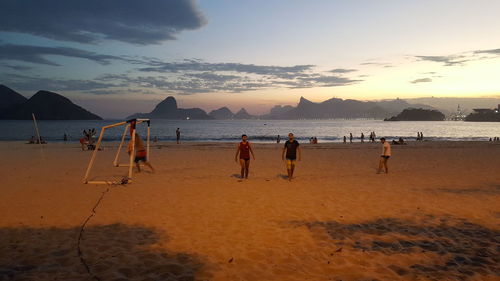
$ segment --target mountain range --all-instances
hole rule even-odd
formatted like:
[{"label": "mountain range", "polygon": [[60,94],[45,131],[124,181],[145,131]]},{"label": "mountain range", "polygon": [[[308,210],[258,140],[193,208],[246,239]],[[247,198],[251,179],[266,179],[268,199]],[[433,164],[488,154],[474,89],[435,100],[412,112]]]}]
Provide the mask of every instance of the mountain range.
[{"label": "mountain range", "polygon": [[226,107],[222,107],[207,113],[199,108],[194,108],[186,109],[178,108],[175,98],[170,96],[158,104],[152,112],[148,113],[137,113],[129,116],[126,118],[146,118],[169,119],[218,119],[222,120],[227,119],[286,119],[290,120],[297,119],[334,119],[338,118],[349,119],[362,118],[379,119],[383,119],[399,113],[406,108],[415,107],[427,109],[433,109],[432,107],[420,104],[416,105],[412,104],[400,99],[380,101],[361,101],[349,99],[344,100],[342,99],[334,98],[318,103],[313,102],[301,97],[297,106],[276,106],[270,110],[269,114],[257,116],[249,114],[243,107],[236,114]]},{"label": "mountain range", "polygon": [[349,99],[345,99],[334,98],[318,103],[313,102],[301,97],[296,107],[288,106],[277,106],[271,109],[270,113],[261,117],[267,119],[354,119],[358,118],[381,119],[400,113],[403,110],[410,107],[417,107],[421,108],[432,109],[430,106],[418,104],[419,105],[411,104],[401,99],[380,101],[361,101]]},{"label": "mountain range", "polygon": [[4,85],[0,85],[0,99],[2,102],[0,108],[0,119],[17,120],[27,120],[32,119],[32,113],[34,113],[37,119],[44,120],[102,120],[102,118],[73,103],[67,98],[56,93],[45,91],[39,91],[29,99],[25,97]]},{"label": "mountain range", "polygon": [[[384,119],[398,114],[408,108],[419,108],[433,110],[437,108],[424,104],[418,103],[411,103],[406,100],[400,99],[376,101],[362,101],[350,99],[333,98],[322,102],[313,102],[301,96],[297,106],[284,106],[278,105],[272,108],[268,114],[260,115],[251,115],[242,107],[238,112],[234,113],[227,107],[223,107],[207,112],[199,108],[179,108],[175,98],[170,96],[161,101],[150,113],[137,113],[130,115],[126,119],[137,118],[168,119],[190,119],[205,120],[216,119],[220,120],[233,119],[281,119],[285,120],[306,119],[354,119],[358,118],[377,119]],[[45,91],[39,91],[29,99],[3,85],[0,85],[0,119],[30,119],[33,112],[40,119],[67,120],[90,120],[102,118],[73,103],[68,99],[56,93]]]}]

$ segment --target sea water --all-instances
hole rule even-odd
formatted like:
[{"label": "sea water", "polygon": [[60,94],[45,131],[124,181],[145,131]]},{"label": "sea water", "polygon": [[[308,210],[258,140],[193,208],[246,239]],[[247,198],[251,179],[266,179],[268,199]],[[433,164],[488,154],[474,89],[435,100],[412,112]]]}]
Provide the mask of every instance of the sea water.
[{"label": "sea water", "polygon": [[[373,130],[378,138],[385,137],[390,140],[401,137],[407,140],[414,140],[418,132],[422,132],[426,140],[477,141],[486,141],[494,137],[500,137],[500,123],[490,122],[439,121],[409,122],[402,121],[394,122],[387,122],[376,120],[151,120],[151,138],[157,137],[159,141],[174,141],[176,137],[176,128],[180,128],[182,141],[197,142],[229,142],[238,141],[242,134],[247,134],[250,140],[256,142],[275,142],[278,134],[284,140],[289,132],[293,132],[298,140],[306,141],[311,137],[317,137],[320,142],[342,142],[344,135],[349,139],[349,133],[353,133],[354,141],[359,141],[360,135],[364,133],[366,141]],[[51,142],[63,141],[64,133],[68,136],[69,141],[78,141],[83,135],[83,130],[95,128],[99,136],[100,128],[123,120],[73,121],[38,120],[39,131],[44,140]],[[26,141],[36,134],[32,120],[0,120],[0,141]],[[107,130],[104,136],[104,141],[119,141],[125,127],[121,126]],[[146,123],[138,125],[138,131],[141,135],[146,136]]]}]

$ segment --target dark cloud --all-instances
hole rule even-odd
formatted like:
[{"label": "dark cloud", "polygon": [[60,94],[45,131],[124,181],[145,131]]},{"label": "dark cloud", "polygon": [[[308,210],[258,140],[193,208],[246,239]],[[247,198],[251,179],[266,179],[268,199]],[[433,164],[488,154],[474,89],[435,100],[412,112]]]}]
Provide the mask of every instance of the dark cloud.
[{"label": "dark cloud", "polygon": [[464,66],[468,62],[473,61],[477,61],[481,60],[490,59],[500,56],[500,49],[488,49],[484,50],[480,50],[468,51],[454,54],[438,56],[421,56],[423,55],[416,56],[412,56],[420,61],[427,61],[441,63],[445,66]]},{"label": "dark cloud", "polygon": [[15,65],[0,63],[0,67],[18,71],[24,71],[31,70],[32,68],[32,67],[21,65]]},{"label": "dark cloud", "polygon": [[78,0],[1,0],[0,5],[0,31],[23,33],[59,40],[83,43],[95,43],[107,39],[137,44],[154,44],[166,40],[175,39],[176,34],[184,30],[191,30],[199,28],[204,25],[206,21],[198,9],[194,0],[88,0],[84,1]]},{"label": "dark cloud", "polygon": [[113,87],[124,86],[124,84],[106,83],[93,80],[64,79],[40,77],[35,77],[16,74],[2,73],[2,78],[6,80],[1,82],[20,91],[36,91],[40,90],[59,91],[86,91]]},{"label": "dark cloud", "polygon": [[317,76],[315,77],[307,77],[299,78],[297,82],[295,83],[296,87],[301,88],[308,87],[306,88],[313,87],[330,87],[345,86],[358,83],[364,80],[357,80],[344,77],[334,76]]},{"label": "dark cloud", "polygon": [[481,50],[477,50],[473,52],[476,54],[487,54],[500,55],[500,48],[498,49]]},{"label": "dark cloud", "polygon": [[416,79],[412,81],[409,82],[414,84],[418,83],[421,83],[432,82],[432,79],[430,78],[419,78],[421,79]]},{"label": "dark cloud", "polygon": [[416,56],[414,57],[421,61],[426,61],[442,63],[446,66],[460,66],[465,64],[463,63],[470,61],[471,59],[464,57],[466,56],[460,55],[449,55],[447,56]]},{"label": "dark cloud", "polygon": [[355,69],[348,69],[339,68],[331,70],[328,72],[337,73],[348,73],[358,71]]},{"label": "dark cloud", "polygon": [[19,89],[45,89],[75,91],[85,91],[89,93],[101,95],[131,92],[120,90],[124,88],[145,88],[180,94],[188,94],[218,92],[240,92],[275,88],[303,88],[344,86],[362,82],[363,80],[347,78],[345,74],[352,71],[347,69],[342,73],[326,75],[322,72],[314,70],[314,65],[275,66],[269,65],[260,65],[236,63],[210,63],[195,59],[189,59],[178,62],[164,62],[153,58],[123,57],[105,56],[73,49],[60,52],[60,48],[50,48],[40,47],[33,55],[25,57],[26,61],[39,61],[44,59],[43,54],[49,53],[63,53],[70,56],[82,57],[104,63],[114,60],[120,60],[136,64],[142,64],[148,66],[135,73],[131,72],[120,74],[105,74],[89,80],[76,80],[32,77],[9,77]]},{"label": "dark cloud", "polygon": [[146,90],[138,89],[107,89],[109,90],[103,89],[105,90],[90,90],[86,92],[88,93],[98,95],[112,95],[131,94],[145,94],[147,95],[156,94],[155,92]]},{"label": "dark cloud", "polygon": [[367,66],[376,66],[386,68],[395,67],[392,64],[384,62],[363,62],[365,63],[360,63],[360,65]]},{"label": "dark cloud", "polygon": [[231,75],[227,75],[219,74],[208,72],[205,72],[201,73],[189,73],[185,75],[186,77],[195,78],[202,80],[208,81],[223,82],[228,82],[226,81],[241,79],[241,76]]},{"label": "dark cloud", "polygon": [[155,76],[142,76],[134,77],[127,75],[107,75],[99,77],[98,80],[103,81],[111,81],[120,83],[125,85],[156,89],[164,91],[173,92],[180,94],[189,94],[215,92],[239,92],[255,90],[274,86],[270,83],[238,76],[224,75],[220,75],[209,73],[200,73],[200,75],[192,74],[187,74],[177,77]]},{"label": "dark cloud", "polygon": [[314,65],[277,66],[270,66],[249,64],[233,63],[210,63],[199,60],[185,60],[181,62],[173,62],[149,61],[149,67],[140,68],[139,71],[146,72],[171,73],[184,72],[190,71],[207,72],[221,71],[265,75],[270,75],[280,77],[281,75],[285,76],[303,73],[312,69]]},{"label": "dark cloud", "polygon": [[52,55],[79,58],[90,60],[103,65],[109,64],[113,60],[125,60],[119,57],[94,53],[79,49],[64,47],[47,47],[26,45],[4,44],[0,46],[0,60],[11,60],[20,61],[38,64],[42,64],[55,66],[59,66],[58,64],[46,58],[46,56]]}]

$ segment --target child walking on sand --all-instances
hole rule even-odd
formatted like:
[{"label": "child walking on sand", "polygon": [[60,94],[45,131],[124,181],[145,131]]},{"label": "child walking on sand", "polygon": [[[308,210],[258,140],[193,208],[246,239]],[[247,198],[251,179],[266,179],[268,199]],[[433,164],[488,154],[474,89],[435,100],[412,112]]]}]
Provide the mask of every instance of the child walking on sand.
[{"label": "child walking on sand", "polygon": [[[140,162],[142,162],[151,169],[151,170],[154,174],[155,171],[151,164],[147,161],[147,152],[145,148],[142,140],[139,135],[136,132],[135,137],[135,157],[134,161],[136,164],[137,169],[140,174],[141,171],[140,166]],[[132,144],[132,139],[129,143],[127,151],[129,155],[131,154],[133,149]]]},{"label": "child walking on sand", "polygon": [[241,138],[242,140],[237,146],[235,158],[235,161],[238,161],[238,154],[241,167],[241,178],[249,179],[248,178],[250,162],[250,152],[253,158],[255,161],[255,157],[250,143],[247,139],[247,135],[243,134]]},{"label": "child walking on sand", "polygon": [[382,152],[379,163],[379,167],[377,172],[378,174],[382,173],[382,170],[384,167],[386,175],[388,172],[387,160],[391,157],[391,147],[389,143],[390,142],[386,142],[385,138],[381,138],[380,140],[382,144]]}]

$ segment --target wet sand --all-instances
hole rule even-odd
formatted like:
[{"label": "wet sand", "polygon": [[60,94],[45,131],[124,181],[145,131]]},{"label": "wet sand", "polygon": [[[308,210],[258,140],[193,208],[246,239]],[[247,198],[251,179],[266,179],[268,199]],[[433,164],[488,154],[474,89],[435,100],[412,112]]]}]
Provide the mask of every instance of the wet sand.
[{"label": "wet sand", "polygon": [[[205,143],[180,144],[162,143],[151,148],[151,161],[157,170],[155,174],[144,171],[134,176],[133,183],[128,185],[86,185],[81,182],[91,154],[80,150],[78,143],[49,144],[42,147],[14,142],[2,142],[0,148],[2,153],[0,195],[0,280],[462,280],[500,280],[500,144],[485,142],[412,142],[405,146],[393,146],[389,174],[376,174],[381,144],[334,144],[302,145],[303,160],[298,163],[295,181],[287,182],[285,164],[280,160],[282,144],[255,144],[256,160],[251,162],[250,179],[239,180],[239,166],[234,160],[235,144]],[[115,168],[112,164],[117,145],[108,143],[98,157],[90,178],[98,180],[119,180],[126,174],[127,168]]]}]

